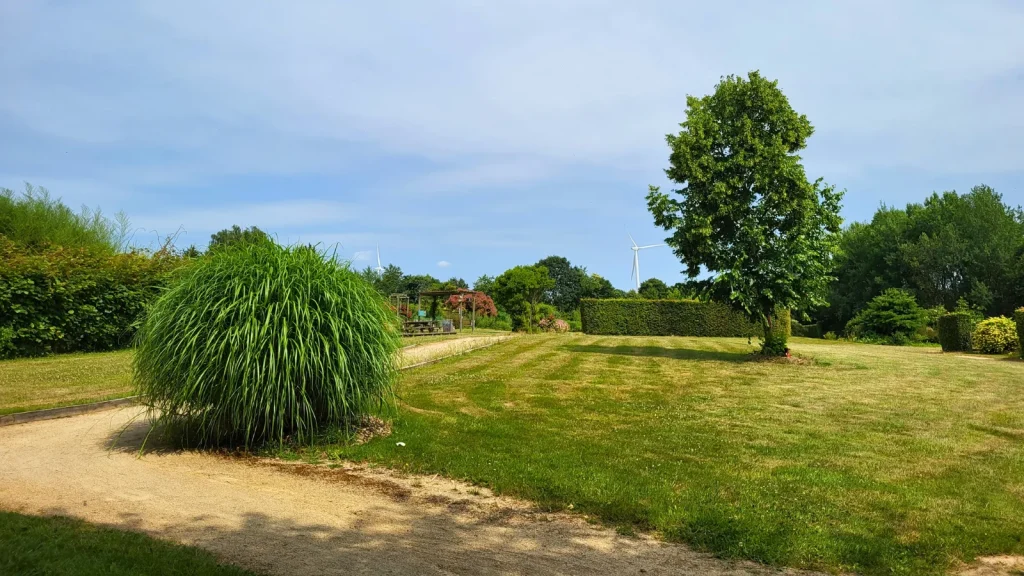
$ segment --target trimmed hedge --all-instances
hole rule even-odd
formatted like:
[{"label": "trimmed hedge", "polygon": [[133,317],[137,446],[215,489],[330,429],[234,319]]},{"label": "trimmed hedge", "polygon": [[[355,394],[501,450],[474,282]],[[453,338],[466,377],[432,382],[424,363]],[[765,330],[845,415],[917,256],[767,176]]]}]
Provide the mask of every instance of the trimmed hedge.
[{"label": "trimmed hedge", "polygon": [[[581,316],[583,333],[599,335],[700,336],[728,337],[733,336],[759,336],[763,333],[760,324],[752,322],[742,313],[720,303],[685,300],[599,299],[582,299],[581,304]],[[776,326],[788,336],[791,331],[789,310],[781,310]]]},{"label": "trimmed hedge", "polygon": [[939,341],[943,351],[968,351],[972,350],[971,338],[975,323],[974,319],[970,314],[963,312],[954,312],[940,317],[938,321],[939,335]]},{"label": "trimmed hedge", "polygon": [[1015,311],[1014,315],[1019,343],[1019,350],[1021,358],[1024,358],[1024,306]]},{"label": "trimmed hedge", "polygon": [[792,320],[791,325],[791,332],[792,336],[799,337],[814,338],[819,339],[823,338],[823,333],[821,325],[816,323],[814,324],[804,325]]},{"label": "trimmed hedge", "polygon": [[115,349],[129,345],[135,331],[135,322],[160,289],[167,284],[173,271],[184,261],[180,258],[161,254],[153,256],[137,253],[109,255],[87,250],[47,247],[30,253],[0,234],[0,358]]}]

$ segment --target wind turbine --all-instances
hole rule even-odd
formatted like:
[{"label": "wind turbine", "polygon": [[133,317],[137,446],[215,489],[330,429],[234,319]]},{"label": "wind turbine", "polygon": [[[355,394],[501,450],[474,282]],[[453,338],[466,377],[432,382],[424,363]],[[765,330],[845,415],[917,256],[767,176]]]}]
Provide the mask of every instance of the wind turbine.
[{"label": "wind turbine", "polygon": [[382,273],[386,270],[382,267],[381,263],[379,247],[379,243],[378,243],[376,248],[378,265],[375,270],[376,270],[379,275],[384,274]]},{"label": "wind turbine", "polygon": [[633,245],[632,248],[634,256],[633,257],[633,262],[631,275],[631,279],[635,278],[636,286],[637,290],[639,291],[641,283],[639,265],[639,259],[638,255],[640,250],[655,247],[664,246],[664,244],[656,244],[652,245],[638,246],[631,236],[632,235],[628,235]]}]

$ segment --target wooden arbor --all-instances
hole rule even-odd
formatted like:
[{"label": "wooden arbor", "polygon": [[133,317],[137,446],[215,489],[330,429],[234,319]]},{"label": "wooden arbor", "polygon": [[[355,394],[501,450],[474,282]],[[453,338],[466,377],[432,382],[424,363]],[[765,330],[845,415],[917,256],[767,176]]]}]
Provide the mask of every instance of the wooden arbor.
[{"label": "wooden arbor", "polygon": [[[466,296],[475,295],[479,293],[478,291],[460,288],[448,290],[433,290],[421,291],[418,296],[422,297],[425,296],[435,298],[449,298],[452,296],[459,296],[460,303],[465,300]],[[476,298],[472,298],[471,317],[471,332],[475,332],[475,320]],[[462,323],[462,319],[463,309],[460,305],[459,312],[459,330],[463,330]]]}]

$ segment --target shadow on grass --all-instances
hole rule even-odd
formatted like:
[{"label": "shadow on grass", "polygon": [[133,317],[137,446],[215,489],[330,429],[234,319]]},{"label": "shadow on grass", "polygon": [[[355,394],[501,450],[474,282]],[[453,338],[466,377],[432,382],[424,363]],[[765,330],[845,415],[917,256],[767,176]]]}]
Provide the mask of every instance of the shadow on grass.
[{"label": "shadow on grass", "polygon": [[589,345],[564,345],[559,348],[574,353],[616,355],[642,357],[658,357],[682,360],[708,360],[734,362],[745,362],[751,359],[750,353],[740,352],[732,352],[651,346],[629,346],[625,345],[615,346]]}]

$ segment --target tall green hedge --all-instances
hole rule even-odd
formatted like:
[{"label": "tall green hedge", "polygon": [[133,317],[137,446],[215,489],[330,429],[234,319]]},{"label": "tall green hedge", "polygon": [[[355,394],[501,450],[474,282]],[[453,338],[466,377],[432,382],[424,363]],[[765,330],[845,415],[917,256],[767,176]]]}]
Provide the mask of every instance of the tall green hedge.
[{"label": "tall green hedge", "polygon": [[791,323],[791,332],[792,336],[799,337],[815,338],[819,339],[823,338],[822,325],[817,323],[806,325],[793,321]]},{"label": "tall green hedge", "polygon": [[943,351],[968,351],[972,350],[971,337],[975,325],[975,321],[971,314],[963,312],[954,312],[940,317],[938,321],[939,335],[939,341]]},{"label": "tall green hedge", "polygon": [[[760,325],[751,321],[742,313],[720,303],[683,300],[599,299],[584,299],[581,303],[581,316],[583,332],[596,335],[707,336],[759,336],[762,331]],[[784,310],[779,315],[777,328],[790,335],[790,313]]]},{"label": "tall green hedge", "polygon": [[1019,341],[1019,349],[1021,358],[1024,358],[1024,306],[1015,311],[1014,315],[1014,319],[1016,323],[1017,333]]},{"label": "tall green hedge", "polygon": [[36,356],[54,353],[106,350],[127,346],[133,337],[136,320],[182,262],[181,258],[162,254],[152,255],[136,253],[110,255],[86,249],[69,249],[50,247],[29,251],[0,235],[0,357]]}]

